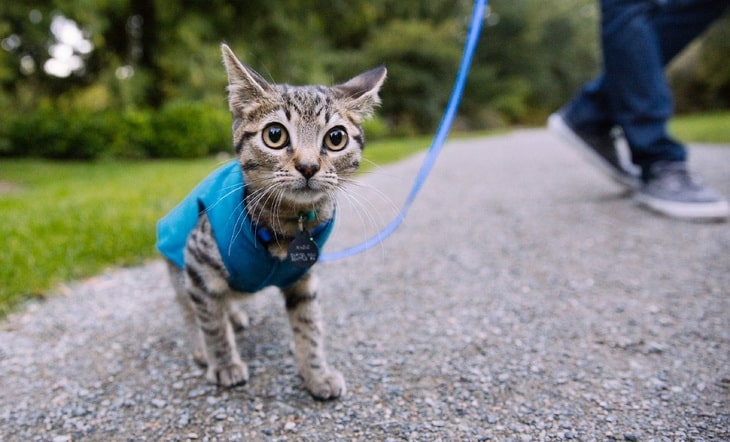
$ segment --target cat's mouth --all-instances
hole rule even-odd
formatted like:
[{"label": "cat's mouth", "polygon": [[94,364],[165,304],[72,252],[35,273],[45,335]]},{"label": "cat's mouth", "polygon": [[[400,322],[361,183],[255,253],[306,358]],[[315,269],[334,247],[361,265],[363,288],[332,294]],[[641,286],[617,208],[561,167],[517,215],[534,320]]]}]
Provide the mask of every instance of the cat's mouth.
[{"label": "cat's mouth", "polygon": [[311,202],[319,199],[326,194],[325,188],[321,183],[311,180],[298,183],[294,186],[292,186],[290,194],[296,202]]},{"label": "cat's mouth", "polygon": [[307,184],[294,191],[298,194],[304,197],[308,197],[310,198],[319,196],[324,193],[323,189],[319,186],[314,186]]},{"label": "cat's mouth", "polygon": [[319,200],[327,195],[332,193],[335,189],[332,183],[328,179],[314,176],[309,178],[299,177],[296,179],[288,181],[288,195],[298,202],[310,203]]},{"label": "cat's mouth", "polygon": [[324,191],[324,185],[319,181],[311,178],[309,179],[301,180],[298,184],[294,190],[297,191],[310,194],[313,193],[320,193]]}]

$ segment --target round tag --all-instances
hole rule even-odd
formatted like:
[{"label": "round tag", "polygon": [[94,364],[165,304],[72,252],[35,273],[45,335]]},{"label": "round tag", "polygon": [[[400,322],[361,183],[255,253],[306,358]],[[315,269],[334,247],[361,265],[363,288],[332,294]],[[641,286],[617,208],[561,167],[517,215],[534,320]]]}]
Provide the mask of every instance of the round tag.
[{"label": "round tag", "polygon": [[312,266],[317,262],[319,254],[319,250],[317,245],[311,237],[310,233],[305,230],[299,232],[289,245],[288,250],[288,256],[293,265],[300,268],[308,268]]}]

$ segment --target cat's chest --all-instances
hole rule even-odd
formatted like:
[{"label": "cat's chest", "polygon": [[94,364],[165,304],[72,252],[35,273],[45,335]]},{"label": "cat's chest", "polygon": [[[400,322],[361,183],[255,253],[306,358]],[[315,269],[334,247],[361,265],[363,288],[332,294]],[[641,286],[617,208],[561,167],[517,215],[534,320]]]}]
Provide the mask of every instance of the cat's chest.
[{"label": "cat's chest", "polygon": [[301,250],[292,251],[291,246],[296,246],[297,241],[305,237],[308,244],[309,250],[321,250],[329,237],[334,225],[335,220],[331,219],[312,232],[306,232],[289,241],[274,241],[264,244],[252,230],[251,237],[230,235],[225,228],[218,230],[223,233],[217,233],[213,224],[213,233],[223,262],[229,274],[229,286],[238,291],[251,293],[271,285],[283,288],[292,285],[309,271],[309,267],[316,262],[316,257],[306,265],[301,265]]},{"label": "cat's chest", "polygon": [[[298,268],[288,258],[289,241],[263,241],[258,237],[256,225],[252,222],[242,203],[245,188],[239,167],[234,162],[220,168],[198,185],[186,198],[158,223],[158,249],[171,261],[181,268],[187,265],[185,250],[191,233],[196,229],[201,229],[200,217],[204,216],[210,225],[209,234],[214,241],[202,241],[206,246],[194,251],[197,255],[212,257],[219,255],[229,274],[229,285],[237,291],[254,292],[270,285],[285,287],[294,283],[309,270]],[[312,237],[318,248],[322,248],[330,233],[334,224],[331,218]]]}]

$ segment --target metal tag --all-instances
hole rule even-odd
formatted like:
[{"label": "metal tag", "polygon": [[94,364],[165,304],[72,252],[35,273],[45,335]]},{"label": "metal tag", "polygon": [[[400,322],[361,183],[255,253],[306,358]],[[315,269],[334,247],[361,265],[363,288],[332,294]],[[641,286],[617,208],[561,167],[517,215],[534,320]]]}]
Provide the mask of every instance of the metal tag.
[{"label": "metal tag", "polygon": [[288,250],[288,256],[293,265],[300,268],[308,268],[312,266],[317,262],[319,255],[319,249],[317,244],[316,244],[307,230],[301,230],[292,241],[289,245]]}]

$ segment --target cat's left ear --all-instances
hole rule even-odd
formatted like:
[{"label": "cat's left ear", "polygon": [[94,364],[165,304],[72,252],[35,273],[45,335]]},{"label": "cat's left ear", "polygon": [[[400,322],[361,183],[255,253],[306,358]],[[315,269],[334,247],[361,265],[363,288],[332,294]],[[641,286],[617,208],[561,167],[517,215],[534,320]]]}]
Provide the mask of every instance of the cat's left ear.
[{"label": "cat's left ear", "polygon": [[375,109],[381,102],[378,93],[386,77],[387,71],[383,65],[379,67],[365,72],[353,78],[342,84],[332,87],[337,97],[341,99],[344,103],[346,108],[357,121],[359,123],[373,115]]},{"label": "cat's left ear", "polygon": [[273,89],[273,86],[267,82],[264,78],[252,69],[247,67],[241,63],[233,52],[226,44],[222,44],[221,47],[224,63],[228,76],[229,106],[232,113],[239,117],[247,113],[261,101],[270,97]]}]

